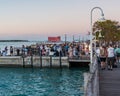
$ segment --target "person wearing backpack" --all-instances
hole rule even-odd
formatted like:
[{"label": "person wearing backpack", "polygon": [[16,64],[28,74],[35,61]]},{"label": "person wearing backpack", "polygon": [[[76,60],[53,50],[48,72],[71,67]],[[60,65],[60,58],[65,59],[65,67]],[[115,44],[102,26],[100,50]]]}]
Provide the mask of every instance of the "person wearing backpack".
[{"label": "person wearing backpack", "polygon": [[100,49],[100,58],[101,68],[103,71],[106,67],[106,62],[107,54],[107,50],[105,46],[102,46]]}]

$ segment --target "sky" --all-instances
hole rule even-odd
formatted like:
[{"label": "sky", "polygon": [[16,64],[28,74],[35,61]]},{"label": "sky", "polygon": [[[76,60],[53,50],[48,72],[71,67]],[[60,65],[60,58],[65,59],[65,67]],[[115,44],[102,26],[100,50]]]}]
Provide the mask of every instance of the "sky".
[{"label": "sky", "polygon": [[[32,40],[42,41],[46,40],[50,35],[50,37],[61,36],[61,37],[63,41],[65,37],[65,33],[67,36],[67,40],[72,40],[73,34],[76,41],[80,36],[80,39],[84,39],[88,38],[86,34],[90,31],[90,23],[91,17],[90,13],[91,9],[97,6],[98,7],[102,8],[103,11],[106,19],[114,20],[120,22],[120,10],[119,12],[120,6],[120,0],[0,0],[0,39],[3,40],[19,39]],[[93,17],[92,22],[95,22],[101,18],[101,13],[99,9],[95,9],[92,14],[93,14],[92,19]]]}]

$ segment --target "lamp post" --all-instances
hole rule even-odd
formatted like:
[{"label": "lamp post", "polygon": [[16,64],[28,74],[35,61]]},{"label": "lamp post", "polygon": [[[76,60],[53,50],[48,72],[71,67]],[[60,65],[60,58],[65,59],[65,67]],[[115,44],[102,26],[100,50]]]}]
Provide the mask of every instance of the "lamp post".
[{"label": "lamp post", "polygon": [[94,44],[95,47],[94,48],[96,51],[96,39],[97,41],[96,35],[97,37],[96,33],[101,31],[99,30],[97,30],[93,33],[95,33],[94,40],[95,43]]},{"label": "lamp post", "polygon": [[74,34],[73,36],[73,45],[74,43]]},{"label": "lamp post", "polygon": [[[93,7],[90,13],[91,15],[90,21],[91,20],[90,24],[91,22],[91,26],[90,39],[90,48],[91,48],[90,52],[91,50],[90,54],[90,58],[91,68],[93,65],[93,47],[92,49],[93,45],[92,47],[93,42],[92,38],[93,40],[93,27],[92,18],[92,14],[95,9],[99,9],[101,12],[101,16],[104,17],[104,15],[103,10],[99,7],[94,7],[94,9]],[[90,67],[90,72],[92,70]]]},{"label": "lamp post", "polygon": [[80,42],[80,35],[79,37],[79,44]]},{"label": "lamp post", "polygon": [[67,34],[65,34],[65,44],[66,46],[67,38]]}]

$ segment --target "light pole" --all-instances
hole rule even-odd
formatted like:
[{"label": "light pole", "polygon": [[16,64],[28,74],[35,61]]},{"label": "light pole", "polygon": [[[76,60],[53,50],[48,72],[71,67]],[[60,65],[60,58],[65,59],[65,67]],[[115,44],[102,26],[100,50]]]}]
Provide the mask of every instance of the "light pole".
[{"label": "light pole", "polygon": [[80,42],[80,35],[79,37],[79,44]]},{"label": "light pole", "polygon": [[96,50],[96,39],[97,41],[96,36],[97,36],[96,33],[101,31],[99,30],[97,30],[93,33],[95,33],[94,36],[95,34],[94,39],[94,43],[95,41],[94,46],[94,50]]},{"label": "light pole", "polygon": [[65,34],[65,44],[66,46],[67,38],[67,34]]},{"label": "light pole", "polygon": [[73,36],[73,45],[74,43],[74,34]]},{"label": "light pole", "polygon": [[[101,16],[104,17],[104,15],[103,10],[99,7],[96,7],[92,8],[92,9],[90,13],[91,15],[90,21],[91,20],[90,24],[91,23],[90,27],[91,26],[90,39],[90,48],[91,48],[90,52],[91,50],[90,55],[90,61],[92,67],[93,64],[93,48],[92,43],[93,45],[93,39],[92,41],[93,37],[93,27],[92,18],[92,14],[95,9],[99,9],[101,12]],[[90,70],[92,70],[91,67]]]}]

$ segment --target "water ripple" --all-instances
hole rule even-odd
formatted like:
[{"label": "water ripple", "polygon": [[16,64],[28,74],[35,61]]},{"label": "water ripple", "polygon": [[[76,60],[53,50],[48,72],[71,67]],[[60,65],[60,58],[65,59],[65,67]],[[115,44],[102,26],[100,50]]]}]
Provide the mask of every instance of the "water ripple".
[{"label": "water ripple", "polygon": [[62,68],[64,69],[50,69],[46,68],[42,69],[36,68],[37,69],[25,68],[26,69],[22,68],[0,68],[0,96],[83,96],[84,92],[83,89],[83,72],[87,71],[87,69],[76,68],[72,69]]}]

